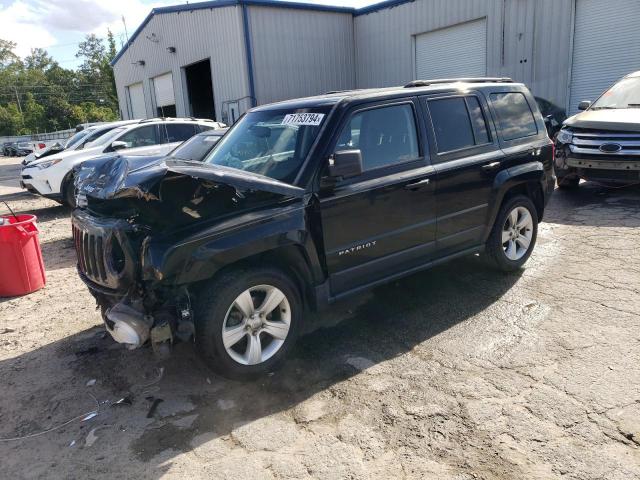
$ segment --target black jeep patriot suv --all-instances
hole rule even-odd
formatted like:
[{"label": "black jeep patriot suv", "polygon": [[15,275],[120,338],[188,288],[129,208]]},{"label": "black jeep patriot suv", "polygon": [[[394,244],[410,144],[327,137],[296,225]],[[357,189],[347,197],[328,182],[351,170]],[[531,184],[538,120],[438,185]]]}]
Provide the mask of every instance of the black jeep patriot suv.
[{"label": "black jeep patriot suv", "polygon": [[525,86],[501,78],[416,81],[403,87],[337,92],[253,108],[235,124],[202,162],[173,159],[139,167],[130,159],[119,157],[82,170],[77,179],[79,205],[72,217],[79,272],[102,310],[106,327],[115,340],[134,348],[148,342],[162,352],[174,339],[193,339],[212,367],[227,377],[246,378],[271,370],[287,355],[301,329],[305,308],[317,309],[343,297],[458,257],[483,251],[500,270],[511,271],[522,267],[534,248],[538,225],[554,185],[552,145],[533,97]]}]

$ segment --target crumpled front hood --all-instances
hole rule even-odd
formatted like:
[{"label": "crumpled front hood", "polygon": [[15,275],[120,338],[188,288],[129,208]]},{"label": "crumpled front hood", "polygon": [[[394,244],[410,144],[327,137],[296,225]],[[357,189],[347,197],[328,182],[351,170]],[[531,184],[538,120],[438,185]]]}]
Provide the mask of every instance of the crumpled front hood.
[{"label": "crumpled front hood", "polygon": [[304,193],[303,189],[263,176],[230,168],[189,161],[173,160],[168,157],[163,160],[153,157],[126,157],[117,155],[105,160],[104,156],[100,161],[85,162],[77,174],[76,186],[79,193],[99,199],[135,198],[149,200],[160,200],[160,186],[167,177],[186,176],[233,187],[239,190],[255,190],[295,197],[302,197]]},{"label": "crumpled front hood", "polygon": [[636,132],[640,132],[640,109],[634,108],[626,108],[624,109],[618,109],[588,110],[577,114],[565,120],[564,125],[569,127],[576,128],[622,131]]}]

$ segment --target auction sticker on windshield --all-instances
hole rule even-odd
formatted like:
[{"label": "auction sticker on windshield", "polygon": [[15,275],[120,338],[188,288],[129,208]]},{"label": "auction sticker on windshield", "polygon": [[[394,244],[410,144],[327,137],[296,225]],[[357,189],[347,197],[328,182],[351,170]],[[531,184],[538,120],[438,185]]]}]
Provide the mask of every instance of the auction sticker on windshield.
[{"label": "auction sticker on windshield", "polygon": [[294,114],[287,114],[282,121],[281,124],[285,125],[304,126],[318,126],[322,121],[325,115],[321,113],[298,113]]}]

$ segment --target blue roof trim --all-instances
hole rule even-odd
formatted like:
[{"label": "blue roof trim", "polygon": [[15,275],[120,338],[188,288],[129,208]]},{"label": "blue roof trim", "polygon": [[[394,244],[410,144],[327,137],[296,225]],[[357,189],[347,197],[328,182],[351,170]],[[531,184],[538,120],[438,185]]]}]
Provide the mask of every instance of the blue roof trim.
[{"label": "blue roof trim", "polygon": [[416,0],[388,0],[358,9],[353,8],[277,0],[212,0],[203,2],[163,7],[153,8],[144,20],[133,33],[126,44],[121,49],[110,63],[113,66],[123,55],[128,48],[142,31],[155,14],[173,13],[198,10],[219,8],[238,5],[259,6],[329,12],[342,13],[346,13],[356,16],[362,15],[389,8],[406,3],[414,2]]},{"label": "blue roof trim", "polygon": [[417,0],[387,0],[364,7],[358,9],[354,9],[353,15],[356,16],[364,15],[375,12],[381,10],[391,8],[407,3],[412,3]]}]

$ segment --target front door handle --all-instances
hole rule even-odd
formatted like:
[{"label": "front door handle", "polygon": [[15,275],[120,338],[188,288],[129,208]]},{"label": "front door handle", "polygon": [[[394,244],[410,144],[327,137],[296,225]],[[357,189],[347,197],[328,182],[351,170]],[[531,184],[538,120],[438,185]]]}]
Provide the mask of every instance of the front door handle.
[{"label": "front door handle", "polygon": [[426,186],[430,184],[430,180],[431,179],[427,178],[416,182],[405,185],[404,189],[409,190],[417,190]]},{"label": "front door handle", "polygon": [[500,168],[501,163],[498,161],[496,161],[482,166],[482,169],[485,171],[489,172],[497,170],[499,168]]}]

